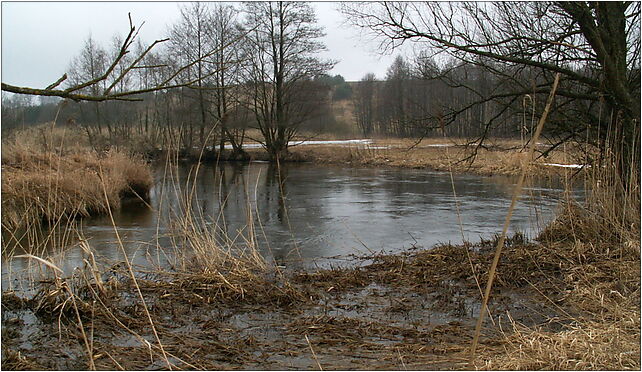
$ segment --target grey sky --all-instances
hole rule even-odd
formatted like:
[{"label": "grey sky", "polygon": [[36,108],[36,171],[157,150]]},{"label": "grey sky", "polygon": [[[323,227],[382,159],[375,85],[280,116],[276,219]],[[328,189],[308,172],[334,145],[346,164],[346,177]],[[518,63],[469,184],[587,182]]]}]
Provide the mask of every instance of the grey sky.
[{"label": "grey sky", "polygon": [[[103,45],[108,45],[115,33],[123,34],[128,31],[127,13],[131,12],[135,24],[145,23],[140,34],[141,41],[150,42],[163,37],[168,26],[178,18],[178,3],[172,2],[2,2],[2,82],[21,86],[44,87],[55,81],[66,71],[72,58],[78,54],[87,36],[91,33],[92,37]],[[360,79],[370,71],[382,78],[394,57],[390,55],[382,56],[377,53],[377,44],[360,37],[358,30],[342,25],[343,18],[337,10],[337,2],[315,2],[320,26],[324,27],[327,34],[324,41],[329,50],[322,57],[340,61],[330,73],[343,75],[345,79],[351,81]]]}]

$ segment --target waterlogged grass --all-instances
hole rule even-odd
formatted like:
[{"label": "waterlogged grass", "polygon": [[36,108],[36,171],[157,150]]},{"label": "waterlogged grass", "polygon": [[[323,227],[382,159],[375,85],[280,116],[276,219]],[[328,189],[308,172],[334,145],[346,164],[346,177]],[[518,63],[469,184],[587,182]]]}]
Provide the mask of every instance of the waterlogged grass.
[{"label": "waterlogged grass", "polygon": [[[445,245],[398,254],[361,257],[369,262],[356,267],[302,272],[283,272],[245,247],[247,251],[229,250],[214,244],[205,246],[209,233],[186,235],[186,244],[200,245],[199,252],[185,253],[182,265],[170,270],[136,270],[137,281],[133,281],[125,265],[115,266],[97,276],[90,265],[70,277],[47,281],[33,298],[23,300],[5,292],[2,305],[9,314],[3,322],[4,332],[17,332],[16,337],[3,337],[3,365],[55,369],[85,369],[91,356],[96,369],[184,369],[317,369],[416,369],[639,369],[639,254],[635,249],[607,252],[601,247],[590,250],[576,242],[552,246],[527,242],[519,235],[509,238],[490,306],[493,322],[487,320],[477,357],[471,365],[468,352],[481,297],[475,278],[484,286],[495,240],[460,246]],[[23,348],[19,336],[32,326],[13,320],[13,314],[32,313],[41,323],[41,332],[30,340],[42,345],[38,350]],[[152,321],[159,339],[155,342],[149,326]],[[135,293],[143,293],[145,308]]]}]

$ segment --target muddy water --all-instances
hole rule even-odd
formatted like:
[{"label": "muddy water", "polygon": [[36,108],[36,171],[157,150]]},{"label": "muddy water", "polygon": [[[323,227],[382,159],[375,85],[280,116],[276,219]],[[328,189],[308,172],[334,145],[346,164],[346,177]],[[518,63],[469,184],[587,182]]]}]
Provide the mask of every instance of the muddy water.
[{"label": "muddy water", "polygon": [[[429,247],[437,243],[461,243],[462,237],[473,242],[500,232],[509,204],[516,177],[488,177],[473,175],[454,175],[455,198],[449,173],[403,169],[349,168],[303,164],[284,164],[279,172],[273,164],[254,162],[249,164],[202,165],[197,173],[193,164],[169,168],[161,164],[155,168],[156,185],[151,191],[149,205],[134,201],[128,202],[113,216],[125,249],[136,263],[163,260],[167,251],[159,252],[156,247],[182,247],[181,241],[170,239],[177,220],[189,209],[199,228],[211,230],[221,239],[225,235],[243,245],[251,226],[255,232],[257,245],[266,257],[290,268],[339,262],[348,255],[385,251],[394,252],[414,247]],[[513,215],[511,231],[521,231],[532,238],[552,217],[564,188],[560,180],[530,179],[525,187],[522,199]],[[110,217],[85,218],[80,224],[80,230],[98,256],[116,261],[122,258]],[[59,264],[67,273],[82,264],[83,253],[73,236]],[[13,258],[2,262],[3,290],[8,286],[8,278],[29,265],[26,259]],[[4,245],[14,241],[4,236]],[[456,201],[459,207],[461,223],[458,218]]]}]

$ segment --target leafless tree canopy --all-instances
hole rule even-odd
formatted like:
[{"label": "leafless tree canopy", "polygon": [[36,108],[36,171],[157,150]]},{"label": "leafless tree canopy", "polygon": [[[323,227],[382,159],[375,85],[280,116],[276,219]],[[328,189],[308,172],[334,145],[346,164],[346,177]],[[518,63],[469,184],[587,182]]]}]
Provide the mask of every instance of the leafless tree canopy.
[{"label": "leafless tree canopy", "polygon": [[287,150],[288,142],[298,130],[299,125],[312,115],[318,101],[313,93],[319,91],[311,88],[313,78],[329,70],[334,63],[320,60],[316,54],[326,48],[318,39],[324,35],[322,29],[316,25],[316,17],[310,4],[299,2],[251,2],[246,4],[247,27],[253,30],[249,35],[247,46],[249,62],[245,70],[245,80],[251,87],[249,108],[254,112],[257,126],[264,138],[264,145],[273,158],[280,158]]},{"label": "leafless tree canopy", "polygon": [[[405,42],[415,43],[417,48],[427,50],[436,58],[451,57],[464,64],[479,66],[505,81],[503,88],[486,95],[479,94],[478,103],[503,99],[514,105],[525,95],[533,96],[548,92],[554,73],[562,73],[562,78],[557,94],[559,98],[551,116],[559,137],[563,139],[581,136],[586,137],[586,131],[594,131],[600,124],[603,129],[595,141],[603,143],[607,140],[622,146],[617,150],[628,163],[633,156],[639,164],[639,146],[635,145],[639,136],[640,102],[640,2],[542,2],[444,3],[385,3],[346,3],[342,10],[351,22],[379,37],[384,48],[393,49]],[[465,80],[456,83],[465,86]]]},{"label": "leafless tree canopy", "polygon": [[[23,96],[59,97],[67,100],[54,108],[55,118],[64,106],[60,118],[62,122],[77,123],[85,129],[94,147],[105,147],[105,129],[108,143],[129,137],[133,130],[138,130],[157,141],[189,153],[196,148],[223,149],[228,142],[233,149],[233,157],[243,155],[242,145],[247,127],[259,128],[263,138],[258,138],[275,158],[287,152],[288,141],[297,133],[302,124],[309,124],[322,112],[328,113],[329,86],[316,79],[332,67],[332,62],[319,60],[317,53],[326,47],[318,40],[325,34],[317,24],[313,6],[299,2],[264,2],[241,5],[197,3],[180,5],[180,18],[168,28],[167,37],[146,46],[137,37],[139,28],[130,23],[130,30],[125,38],[116,36],[106,48],[89,37],[63,77],[43,90],[2,84],[2,90]],[[19,105],[3,105],[3,118],[11,118],[14,126],[36,121],[40,116],[51,114],[52,105],[36,110],[12,98]],[[119,101],[138,101],[134,104],[125,105]]]}]

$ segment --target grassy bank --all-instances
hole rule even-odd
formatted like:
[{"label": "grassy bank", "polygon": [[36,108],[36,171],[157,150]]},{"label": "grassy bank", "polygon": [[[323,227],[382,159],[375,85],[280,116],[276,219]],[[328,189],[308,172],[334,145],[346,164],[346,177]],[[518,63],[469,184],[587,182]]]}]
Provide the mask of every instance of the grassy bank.
[{"label": "grassy bank", "polygon": [[466,146],[465,139],[443,138],[429,138],[418,143],[410,139],[375,139],[372,144],[361,148],[340,146],[309,146],[293,147],[290,151],[305,160],[320,163],[374,166],[386,166],[410,168],[427,168],[442,171],[466,172],[487,175],[518,175],[523,163],[527,163],[528,175],[548,175],[563,174],[564,168],[546,165],[547,164],[573,164],[581,161],[581,153],[569,145],[567,152],[563,149],[552,151],[548,157],[535,159],[532,163],[526,161],[526,151],[522,151],[522,147],[519,141],[503,139],[489,141],[487,148],[479,148],[473,159],[472,157],[474,146]]},{"label": "grassy bank", "polygon": [[2,141],[2,226],[9,229],[27,226],[45,221],[55,222],[63,218],[105,213],[108,207],[118,208],[122,198],[129,196],[142,197],[146,196],[152,184],[151,172],[148,166],[141,158],[122,151],[114,150],[99,152],[92,150],[77,132],[61,130],[45,131],[29,130]]},{"label": "grassy bank", "polygon": [[[443,171],[465,172],[487,175],[517,175],[524,164],[530,175],[557,175],[578,171],[574,169],[552,166],[546,164],[584,164],[584,154],[574,145],[562,146],[554,150],[546,157],[536,158],[531,163],[527,161],[523,145],[519,140],[503,139],[489,139],[484,146],[475,150],[475,145],[467,145],[467,140],[459,138],[427,138],[418,143],[413,139],[386,139],[380,138],[367,145],[359,144],[323,144],[290,146],[290,161],[306,161],[323,164],[339,164],[357,166],[386,166],[410,168],[425,168]],[[185,133],[176,129],[156,130],[146,133],[138,127],[123,133],[109,133],[97,130],[85,131],[79,127],[71,127],[43,125],[14,133],[12,137],[18,139],[22,147],[26,142],[30,147],[46,151],[52,149],[65,152],[82,151],[92,148],[103,153],[110,149],[154,160],[167,157],[174,160],[202,161],[217,161],[226,160],[232,155],[230,149],[221,154],[208,148],[200,149],[198,137],[187,142]],[[270,160],[267,152],[262,148],[249,147],[244,155],[230,160]],[[318,141],[342,139],[332,135],[324,134],[301,133],[294,141],[314,140]],[[257,130],[248,130],[245,137],[246,145],[256,146],[261,136]],[[192,143],[191,151],[185,150],[186,142]],[[539,151],[547,150],[547,145],[538,146]]]}]

